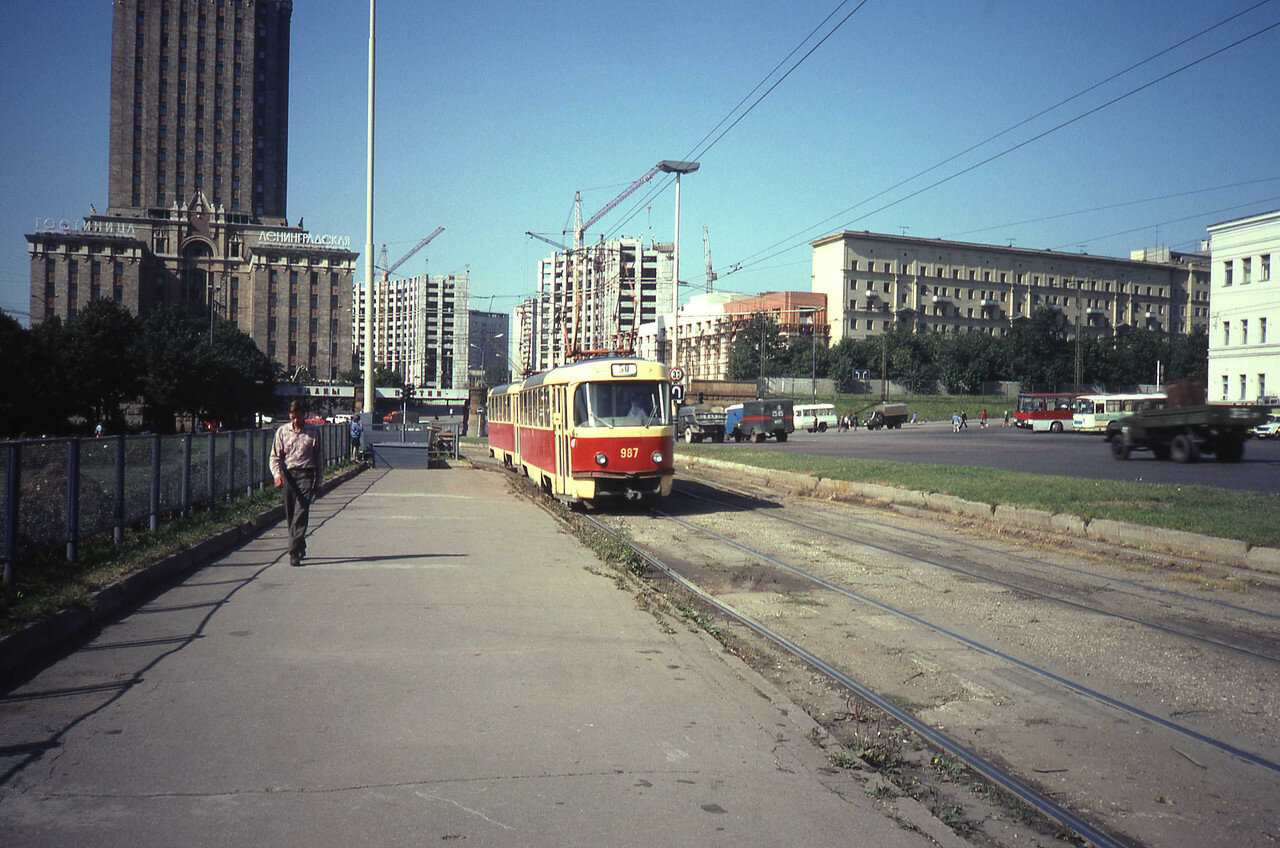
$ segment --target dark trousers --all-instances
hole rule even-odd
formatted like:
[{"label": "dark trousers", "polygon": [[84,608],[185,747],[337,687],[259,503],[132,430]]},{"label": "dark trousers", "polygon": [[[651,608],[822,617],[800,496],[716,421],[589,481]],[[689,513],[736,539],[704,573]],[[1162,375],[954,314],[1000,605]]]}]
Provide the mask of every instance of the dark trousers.
[{"label": "dark trousers", "polygon": [[300,558],[306,555],[306,535],[309,519],[309,508],[316,495],[315,487],[316,475],[314,469],[285,469],[283,473],[284,484],[283,489],[284,504],[289,531],[289,553],[291,558]]}]

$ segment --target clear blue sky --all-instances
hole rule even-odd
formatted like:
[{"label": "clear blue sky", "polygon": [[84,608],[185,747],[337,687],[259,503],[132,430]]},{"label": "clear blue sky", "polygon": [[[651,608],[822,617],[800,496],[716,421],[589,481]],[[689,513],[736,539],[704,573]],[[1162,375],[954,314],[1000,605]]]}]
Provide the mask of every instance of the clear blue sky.
[{"label": "clear blue sky", "polygon": [[[747,292],[810,288],[810,238],[845,227],[1112,255],[1157,245],[1196,250],[1208,224],[1280,206],[1280,100],[1275,91],[1280,29],[1272,30],[975,170],[865,219],[860,216],[1280,20],[1280,0],[1275,0],[869,205],[845,209],[1256,2],[1069,0],[1059,3],[870,0],[716,145],[698,157],[703,168],[683,181],[681,277],[699,287],[704,275],[702,227],[709,227],[714,265],[722,271],[778,242],[796,248],[723,277],[717,287]],[[838,0],[774,2],[420,2],[381,0],[378,10],[379,71],[375,242],[396,258],[440,225],[447,229],[427,250],[433,274],[471,269],[473,307],[507,311],[536,288],[536,262],[552,250],[524,232],[561,233],[580,188],[588,217],[660,159],[681,159],[837,5]],[[4,95],[0,137],[0,308],[27,310],[30,274],[24,239],[38,217],[77,218],[106,205],[111,5],[107,0],[6,0],[0,6],[0,69]],[[365,83],[369,5],[361,0],[295,0],[292,33],[288,215],[316,233],[348,235],[358,251],[364,244]],[[667,189],[621,230],[672,240],[674,191]],[[1198,193],[1032,223],[1015,222],[1186,192]],[[587,237],[613,229],[643,190],[600,222]],[[422,272],[422,253],[400,270]],[[1252,185],[1198,192],[1248,180]]]}]

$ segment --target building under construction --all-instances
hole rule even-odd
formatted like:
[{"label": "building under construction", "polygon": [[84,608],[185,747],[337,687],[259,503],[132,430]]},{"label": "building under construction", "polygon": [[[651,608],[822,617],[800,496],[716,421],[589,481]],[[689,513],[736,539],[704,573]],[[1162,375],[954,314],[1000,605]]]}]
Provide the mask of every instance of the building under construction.
[{"label": "building under construction", "polygon": [[632,349],[639,325],[654,321],[661,312],[671,309],[674,249],[670,244],[645,243],[641,238],[623,237],[557,253],[539,263],[538,297],[525,300],[516,310],[519,364],[527,374],[545,370],[581,355]]},{"label": "building under construction", "polygon": [[[469,325],[469,278],[468,274],[423,275],[406,278],[374,279],[373,360],[400,373],[407,385],[438,389],[466,388],[468,383]],[[353,307],[357,362],[364,362],[364,286],[362,282],[356,289]]]}]

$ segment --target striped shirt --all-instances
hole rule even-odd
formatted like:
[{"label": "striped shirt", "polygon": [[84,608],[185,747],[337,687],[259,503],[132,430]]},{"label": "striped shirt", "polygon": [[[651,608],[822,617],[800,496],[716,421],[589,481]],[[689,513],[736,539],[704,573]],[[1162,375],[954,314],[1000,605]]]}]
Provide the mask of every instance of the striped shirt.
[{"label": "striped shirt", "polygon": [[292,421],[275,431],[270,457],[270,470],[274,477],[282,477],[283,470],[308,469],[315,470],[317,487],[321,477],[323,462],[320,431],[316,426],[304,423],[301,430],[295,430]]}]

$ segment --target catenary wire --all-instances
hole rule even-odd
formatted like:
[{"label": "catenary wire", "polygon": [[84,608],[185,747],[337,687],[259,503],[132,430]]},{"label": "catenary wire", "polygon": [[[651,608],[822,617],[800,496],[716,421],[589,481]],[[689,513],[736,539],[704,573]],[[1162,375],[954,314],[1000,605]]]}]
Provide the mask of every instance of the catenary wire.
[{"label": "catenary wire", "polygon": [[[843,225],[842,229],[895,206],[979,168],[1128,98],[1195,66],[1264,34],[1280,26],[1280,20],[1145,83],[986,158],[851,220]],[[893,187],[883,191],[765,248],[732,265],[729,269],[719,275],[723,277],[803,246],[808,243],[807,239],[761,257],[760,255],[815,229],[891,191]],[[904,180],[899,186],[911,180]]]}]

